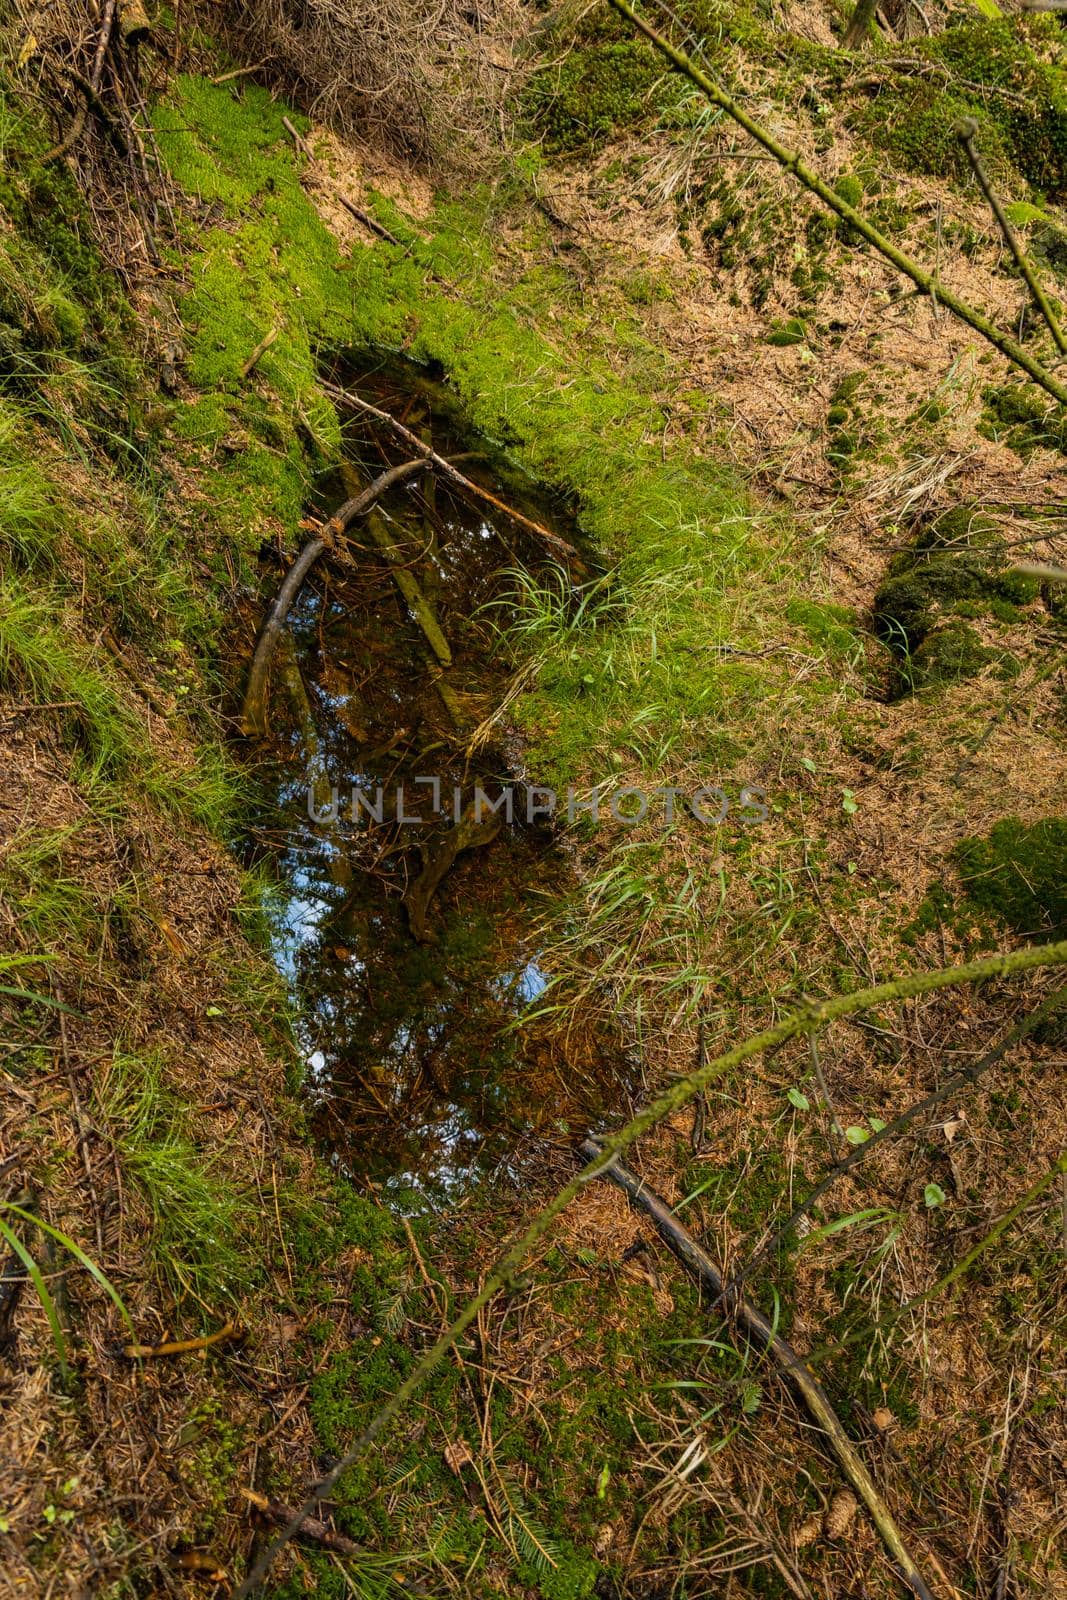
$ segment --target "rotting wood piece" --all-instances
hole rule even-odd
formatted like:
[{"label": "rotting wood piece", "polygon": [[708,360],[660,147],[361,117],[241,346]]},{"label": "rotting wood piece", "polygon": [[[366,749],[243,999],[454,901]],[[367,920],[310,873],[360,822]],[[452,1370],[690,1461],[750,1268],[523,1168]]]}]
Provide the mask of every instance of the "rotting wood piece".
[{"label": "rotting wood piece", "polygon": [[[299,1536],[342,1555],[359,1555],[362,1549],[354,1540],[332,1529],[316,1517],[306,1517],[302,1523]],[[293,1514],[291,1508],[252,1489],[244,1487],[239,1491],[249,1506],[274,1523],[285,1524]]]},{"label": "rotting wood piece", "polygon": [[[384,519],[375,507],[366,512],[366,529],[388,563],[395,582],[404,600],[423,633],[443,672],[433,679],[434,686],[457,731],[462,735],[470,732],[470,720],[459,698],[444,674],[452,665],[451,648],[438,622],[433,608],[415,579],[390,534]],[[359,475],[348,463],[342,463],[341,474],[347,487],[358,489]]]},{"label": "rotting wood piece", "polygon": [[143,0],[118,0],[118,29],[124,45],[135,45],[144,40],[151,31],[151,20]]},{"label": "rotting wood piece", "polygon": [[[864,1503],[903,1582],[921,1600],[933,1600],[933,1596],[907,1548],[888,1507],[853,1442],[846,1433],[818,1379],[789,1342],[778,1334],[760,1310],[739,1295],[726,1293],[726,1308],[746,1334],[765,1350],[787,1383],[793,1388],[823,1432],[848,1481]],[[632,1203],[650,1217],[663,1240],[677,1257],[719,1301],[727,1286],[710,1256],[677,1219],[672,1210],[637,1174],[617,1159],[603,1170],[603,1175],[624,1190]],[[588,1138],[580,1145],[580,1154],[589,1162],[601,1154],[601,1146]]]}]

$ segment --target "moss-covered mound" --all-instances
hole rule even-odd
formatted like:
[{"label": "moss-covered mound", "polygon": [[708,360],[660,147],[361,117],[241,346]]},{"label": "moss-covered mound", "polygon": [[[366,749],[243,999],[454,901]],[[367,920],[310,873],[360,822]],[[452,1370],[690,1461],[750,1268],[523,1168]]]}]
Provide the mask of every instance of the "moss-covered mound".
[{"label": "moss-covered mound", "polygon": [[978,909],[989,914],[1019,934],[1043,938],[1067,934],[1067,818],[1053,816],[1027,826],[1014,817],[999,821],[985,838],[967,838],[956,848],[953,858],[959,872],[967,899]]},{"label": "moss-covered mound", "polygon": [[1038,449],[1067,451],[1067,420],[1061,407],[1028,382],[1012,379],[1002,385],[991,386],[982,393],[986,408],[978,430],[985,436],[1007,445],[1025,458]]},{"label": "moss-covered mound", "polygon": [[1054,201],[1067,196],[1067,92],[1063,67],[1041,53],[1047,45],[1049,55],[1056,53],[1055,35],[1042,25],[1020,28],[1017,19],[967,19],[909,48],[909,55],[931,63],[925,72],[906,67],[886,83],[856,117],[862,133],[904,165],[921,173],[965,175],[968,169],[953,128],[960,116],[973,116],[979,122],[979,146],[988,165],[1014,168],[1039,193]]},{"label": "moss-covered mound", "polygon": [[1025,607],[1038,598],[1039,586],[1035,579],[1010,569],[1005,545],[991,520],[971,506],[961,506],[938,516],[921,529],[912,546],[893,559],[873,604],[875,632],[891,651],[896,663],[896,680],[890,691],[897,697],[927,687],[952,683],[971,676],[993,661],[1009,672],[1014,664],[1008,653],[983,644],[976,630],[964,618],[988,615],[1006,623],[1020,621]]}]

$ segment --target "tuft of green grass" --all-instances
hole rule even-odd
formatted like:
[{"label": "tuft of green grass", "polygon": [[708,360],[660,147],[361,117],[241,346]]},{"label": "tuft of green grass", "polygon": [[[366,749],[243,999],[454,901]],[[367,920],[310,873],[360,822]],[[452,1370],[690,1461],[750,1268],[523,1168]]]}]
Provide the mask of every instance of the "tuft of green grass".
[{"label": "tuft of green grass", "polygon": [[164,1060],[158,1055],[135,1058],[117,1054],[99,1085],[98,1096],[126,1168],[142,1191],[152,1216],[150,1256],[179,1299],[189,1292],[199,1301],[235,1300],[252,1287],[260,1273],[252,1240],[259,1237],[263,1227],[258,1197],[235,1189],[232,1172],[214,1172],[211,1159],[194,1143],[189,1131],[189,1118],[175,1094],[166,1087]]},{"label": "tuft of green grass", "polygon": [[42,1219],[32,1210],[11,1200],[0,1201],[0,1235],[24,1267],[45,1313],[61,1373],[65,1379],[69,1376],[68,1348],[60,1314],[38,1262],[18,1231],[37,1230],[48,1240],[57,1245],[87,1272],[115,1305],[130,1335],[134,1335],[134,1326],[126,1305],[113,1284],[99,1266],[69,1234]]}]

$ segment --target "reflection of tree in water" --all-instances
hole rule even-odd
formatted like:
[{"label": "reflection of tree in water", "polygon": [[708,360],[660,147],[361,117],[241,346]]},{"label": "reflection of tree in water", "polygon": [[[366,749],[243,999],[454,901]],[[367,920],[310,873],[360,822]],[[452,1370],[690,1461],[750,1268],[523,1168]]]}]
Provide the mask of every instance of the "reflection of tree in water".
[{"label": "reflection of tree in water", "polygon": [[[542,831],[508,827],[493,845],[459,858],[432,901],[437,943],[421,946],[413,938],[400,900],[421,866],[418,844],[432,845],[443,827],[403,829],[387,819],[383,827],[323,831],[307,822],[308,769],[338,786],[343,803],[355,778],[372,772],[389,796],[402,781],[409,783],[407,808],[427,812],[430,792],[413,788],[414,777],[434,775],[465,790],[509,780],[505,758],[489,749],[469,764],[436,687],[423,636],[404,611],[381,559],[368,551],[354,574],[305,591],[292,616],[293,652],[283,681],[275,685],[279,751],[286,761],[276,791],[285,829],[274,838],[287,896],[277,954],[298,995],[319,1135],[343,1165],[380,1179],[406,1173],[447,1183],[486,1161],[505,1157],[522,1128],[558,1131],[566,1120],[578,1125],[611,1098],[595,1041],[569,1037],[566,1053],[547,1028],[509,1027],[543,986],[531,942],[531,903],[566,892],[571,878],[560,853]],[[506,684],[507,665],[494,657],[495,635],[480,607],[499,590],[498,571],[518,557],[534,565],[541,553],[500,544],[477,510],[453,499],[438,486],[435,493],[400,490],[382,503],[392,532],[433,601],[457,659],[449,681],[479,718],[497,703]]]},{"label": "reflection of tree in water", "polygon": [[496,1120],[518,1046],[516,1036],[502,1031],[516,1013],[517,984],[501,986],[492,927],[479,910],[453,913],[437,945],[420,947],[411,938],[398,903],[376,897],[351,903],[345,914],[303,947],[297,959],[297,981],[306,1006],[308,1034],[322,1061],[316,1061],[321,1098],[318,1120],[322,1134],[342,1155],[346,1144],[370,1171],[409,1166],[428,1170],[464,1163],[463,1152],[449,1147],[459,1134],[471,1153],[482,1142],[476,1130]]}]

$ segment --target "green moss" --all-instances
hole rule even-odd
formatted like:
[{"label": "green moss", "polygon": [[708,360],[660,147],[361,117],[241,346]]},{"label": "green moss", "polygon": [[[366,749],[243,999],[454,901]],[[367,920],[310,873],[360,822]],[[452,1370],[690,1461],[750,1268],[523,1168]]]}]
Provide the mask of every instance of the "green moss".
[{"label": "green moss", "polygon": [[[558,155],[589,151],[602,147],[618,132],[636,132],[661,118],[688,126],[702,114],[702,102],[663,62],[645,40],[635,37],[631,26],[606,6],[594,6],[575,14],[562,7],[559,21],[543,27],[542,59],[522,93],[522,109],[548,154]],[[679,0],[674,16],[701,42],[702,55],[720,75],[728,75],[739,48],[764,59],[773,54],[777,45],[759,15],[760,5],[740,4],[725,7],[712,0]],[[799,39],[796,43],[808,66],[824,64],[826,53]]]},{"label": "green moss", "polygon": [[975,629],[965,621],[953,621],[928,632],[912,656],[910,670],[912,688],[917,689],[945,686],[976,675],[991,662],[1001,659],[1001,653],[983,644]]},{"label": "green moss", "polygon": [[[947,79],[903,73],[853,118],[872,143],[912,170],[962,178],[970,171],[953,130],[960,116],[973,116],[979,123],[978,145],[988,170],[1009,176],[1013,168],[1040,194],[1059,201],[1067,192],[1067,103],[1062,69],[1043,59],[1028,41],[1027,30],[1006,19],[982,20],[969,18],[956,22],[928,40],[913,41],[914,52],[940,63],[948,71]],[[1030,28],[1039,42],[1043,27]]]},{"label": "green moss", "polygon": [[961,619],[989,616],[1010,624],[1024,619],[1022,608],[1036,600],[1040,591],[1039,581],[1009,569],[1007,548],[993,521],[970,504],[940,514],[922,527],[910,548],[894,559],[876,595],[873,609],[876,633],[895,655],[899,666],[898,694],[961,680],[997,660],[1005,671],[1013,670],[1013,659],[1007,652],[984,646],[974,629]]},{"label": "green moss", "polygon": [[855,174],[841,174],[834,184],[834,190],[839,197],[854,208],[859,206],[864,198],[865,188],[862,179]]},{"label": "green moss", "polygon": [[[1016,168],[1038,192],[1058,201],[1067,196],[1067,92],[1062,68],[1040,57],[1027,39],[1027,28],[1018,26],[1014,19],[967,21],[945,29],[930,42],[931,51],[960,79],[987,86],[992,91],[985,99],[978,119],[984,131],[994,126]],[[1051,36],[1044,19],[1029,29],[1037,42]],[[1010,96],[996,94],[1001,87],[1010,91]]]},{"label": "green moss", "polygon": [[1014,816],[998,822],[985,838],[967,838],[952,852],[965,895],[971,904],[1019,934],[1035,938],[1062,937],[1067,931],[1067,819],[1053,815],[1027,826]]},{"label": "green moss", "polygon": [[593,150],[605,144],[619,127],[637,128],[661,111],[667,100],[662,88],[664,76],[660,62],[643,41],[628,38],[578,46],[571,51],[556,72],[536,74],[525,96],[527,110],[544,136],[545,148],[554,154]]},{"label": "green moss", "polygon": [[[175,433],[217,459],[217,495],[212,496],[211,514],[218,527],[247,547],[257,547],[271,523],[294,527],[306,498],[309,466],[335,455],[340,445],[339,421],[317,385],[319,351],[349,342],[353,287],[342,271],[338,247],[302,191],[290,140],[281,122],[286,110],[261,89],[217,87],[200,78],[182,75],[155,114],[157,138],[172,175],[187,195],[210,203],[220,224],[190,236],[189,288],[181,309],[190,331],[186,376],[202,393],[175,416]],[[240,377],[246,359],[271,328],[280,335],[258,363],[252,381]],[[312,440],[312,462],[307,459],[305,440]]]},{"label": "green moss", "polygon": [[1060,278],[1067,278],[1067,230],[1047,221],[1045,226],[1035,230],[1030,240],[1030,252],[1037,262]]},{"label": "green moss", "polygon": [[854,616],[849,608],[797,598],[789,602],[786,608],[786,616],[789,621],[802,627],[813,644],[837,659],[845,659],[858,648],[858,636],[854,627]]},{"label": "green moss", "polygon": [[985,406],[984,420],[979,430],[987,436],[1008,445],[1025,457],[1037,449],[1067,450],[1067,422],[1062,409],[1033,386],[1024,382],[1010,381],[1003,385],[990,387],[983,391]]},{"label": "green moss", "polygon": [[1047,214],[1043,209],[1026,201],[1019,201],[1006,203],[1003,208],[1010,223],[1017,228],[1024,228],[1034,223],[1050,221]]}]

